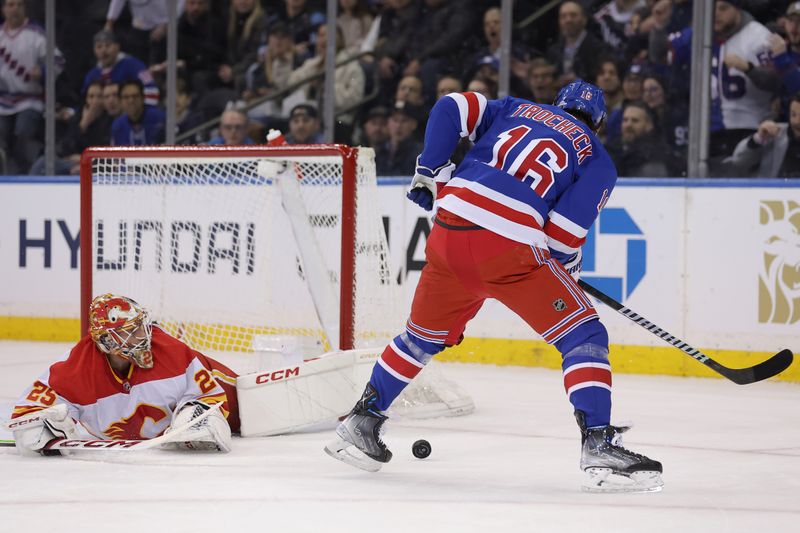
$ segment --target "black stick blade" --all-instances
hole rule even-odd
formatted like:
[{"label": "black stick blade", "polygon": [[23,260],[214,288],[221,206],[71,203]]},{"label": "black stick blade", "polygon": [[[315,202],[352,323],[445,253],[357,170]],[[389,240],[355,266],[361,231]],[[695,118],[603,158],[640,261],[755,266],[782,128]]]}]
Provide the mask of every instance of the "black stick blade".
[{"label": "black stick blade", "polygon": [[780,373],[790,366],[793,360],[793,354],[789,349],[784,349],[768,359],[752,367],[737,369],[732,369],[724,367],[716,370],[735,383],[742,385],[753,383],[767,379]]}]

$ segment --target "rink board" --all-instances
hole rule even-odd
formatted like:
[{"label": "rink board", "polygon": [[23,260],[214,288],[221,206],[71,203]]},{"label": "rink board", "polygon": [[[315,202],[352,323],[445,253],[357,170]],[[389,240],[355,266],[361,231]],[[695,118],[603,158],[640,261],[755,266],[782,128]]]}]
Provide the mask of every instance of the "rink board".
[{"label": "rink board", "polygon": [[[730,366],[743,366],[785,347],[800,351],[800,184],[774,180],[621,180],[590,234],[582,277],[655,323]],[[75,340],[78,336],[78,186],[76,181],[20,178],[0,180],[0,273],[6,281],[0,294],[0,338],[51,340]],[[465,343],[441,355],[441,359],[499,364],[559,367],[558,353],[540,341],[527,325],[497,302],[489,301],[467,328]],[[404,179],[382,179],[379,190],[396,277],[401,280],[407,309],[424,260],[424,246],[431,224],[425,213],[404,198]],[[600,304],[598,310],[610,333],[615,367],[618,371],[688,375],[707,375],[706,369]],[[800,382],[800,373],[792,368],[783,376]],[[221,270],[215,283],[225,286],[225,273]]]}]

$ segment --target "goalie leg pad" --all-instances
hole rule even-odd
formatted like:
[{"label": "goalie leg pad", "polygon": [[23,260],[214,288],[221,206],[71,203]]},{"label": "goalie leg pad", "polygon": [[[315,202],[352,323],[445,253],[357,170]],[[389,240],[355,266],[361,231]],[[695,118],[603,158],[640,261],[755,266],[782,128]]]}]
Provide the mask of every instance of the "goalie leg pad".
[{"label": "goalie leg pad", "polygon": [[[217,410],[195,425],[175,436],[174,441],[164,445],[164,448],[177,449],[222,451],[226,453],[231,451],[231,430],[224,416]],[[185,403],[177,409],[171,427],[178,427],[198,417],[210,408],[207,404],[197,401]],[[164,433],[171,433],[169,429]]]}]

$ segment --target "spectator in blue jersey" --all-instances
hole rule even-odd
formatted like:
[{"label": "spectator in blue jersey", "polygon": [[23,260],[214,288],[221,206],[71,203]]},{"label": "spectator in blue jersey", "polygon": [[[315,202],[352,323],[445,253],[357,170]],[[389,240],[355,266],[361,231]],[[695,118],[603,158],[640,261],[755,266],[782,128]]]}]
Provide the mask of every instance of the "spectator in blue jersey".
[{"label": "spectator in blue jersey", "polygon": [[423,146],[416,138],[417,129],[421,119],[421,109],[411,103],[401,101],[395,103],[388,120],[387,128],[388,140],[381,146],[376,149],[376,169],[378,175],[398,176],[412,173],[416,163],[416,158]]},{"label": "spectator in blue jersey", "polygon": [[[46,51],[46,43],[43,29],[28,21],[24,0],[4,0],[2,11],[5,21],[0,30],[0,152],[4,152],[9,164],[8,170],[13,173],[27,173],[43,147],[44,128],[42,116],[44,109],[44,67]],[[64,62],[60,52],[56,50],[56,73],[60,72]]]},{"label": "spectator in blue jersey", "polygon": [[146,105],[144,99],[144,88],[142,82],[136,78],[122,83],[119,90],[121,105],[123,113],[113,122],[111,130],[111,144],[115,146],[138,145],[155,145],[164,142],[166,117],[164,110],[158,107]]},{"label": "spectator in blue jersey", "polygon": [[736,147],[732,156],[727,162],[732,164],[742,175],[764,177],[800,178],[800,91],[790,101],[788,123],[776,123],[771,120],[763,121],[754,134],[742,140]]},{"label": "spectator in blue jersey", "polygon": [[208,145],[248,145],[255,143],[248,135],[248,117],[244,112],[237,109],[230,109],[224,111],[221,116],[219,130],[220,134],[209,141]]},{"label": "spectator in blue jersey", "polygon": [[113,82],[121,84],[127,80],[136,79],[140,81],[144,91],[145,103],[149,105],[157,105],[159,101],[159,90],[145,64],[140,60],[121,51],[118,39],[113,33],[107,30],[102,30],[94,35],[94,54],[98,62],[96,66],[88,72],[84,79],[83,90],[84,94],[91,81],[99,80],[104,83]]},{"label": "spectator in blue jersey", "polygon": [[557,68],[558,79],[556,86],[561,87],[578,78],[589,79],[594,79],[597,58],[609,55],[610,50],[604,42],[586,30],[588,20],[585,9],[581,4],[575,1],[564,1],[559,8],[559,40],[550,47],[547,52],[547,57]]},{"label": "spectator in blue jersey", "polygon": [[313,105],[307,104],[298,104],[292,108],[289,114],[289,131],[286,137],[287,144],[317,144],[322,142],[321,128],[318,111]]},{"label": "spectator in blue jersey", "polygon": [[773,66],[781,77],[783,82],[781,97],[782,102],[781,117],[785,117],[788,113],[789,100],[800,90],[800,1],[794,1],[787,7],[784,23],[785,39],[777,34],[770,35],[770,42]]}]

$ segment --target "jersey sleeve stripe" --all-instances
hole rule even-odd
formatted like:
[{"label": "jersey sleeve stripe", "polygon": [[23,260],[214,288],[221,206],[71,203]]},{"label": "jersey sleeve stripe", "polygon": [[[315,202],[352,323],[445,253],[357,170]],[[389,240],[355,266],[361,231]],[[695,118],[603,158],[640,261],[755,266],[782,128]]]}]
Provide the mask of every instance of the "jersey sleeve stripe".
[{"label": "jersey sleeve stripe", "polygon": [[589,231],[566,217],[555,211],[551,211],[548,215],[550,221],[567,231],[578,238],[584,238]]},{"label": "jersey sleeve stripe", "polygon": [[[544,225],[544,230],[548,237],[550,246],[559,251],[565,253],[573,253],[586,242],[585,236],[577,236],[561,227],[550,220]],[[563,245],[560,248],[559,244]]]},{"label": "jersey sleeve stripe", "polygon": [[461,128],[460,137],[467,137],[471,140],[475,140],[477,128],[481,121],[487,104],[486,98],[481,94],[473,92],[466,92],[462,93],[451,93],[447,95],[457,104],[460,120]]}]

